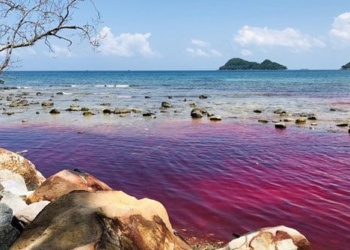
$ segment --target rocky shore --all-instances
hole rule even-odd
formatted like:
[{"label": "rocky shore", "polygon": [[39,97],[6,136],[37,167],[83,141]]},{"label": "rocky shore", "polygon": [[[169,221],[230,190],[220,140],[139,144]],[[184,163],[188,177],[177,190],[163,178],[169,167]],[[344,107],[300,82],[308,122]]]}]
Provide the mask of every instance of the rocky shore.
[{"label": "rocky shore", "polygon": [[11,249],[204,249],[231,250],[235,249],[248,250],[267,249],[290,250],[294,249],[303,250],[311,249],[309,241],[296,230],[282,226],[265,228],[239,236],[227,243],[218,244],[191,242],[184,238],[173,229],[166,208],[157,201],[145,198],[139,200],[119,190],[114,190],[93,176],[77,169],[71,170],[63,170],[46,179],[35,167],[32,163],[19,154],[0,148],[0,250]]},{"label": "rocky shore", "polygon": [[240,104],[238,108],[229,103],[220,103],[209,95],[203,94],[190,99],[183,99],[170,96],[163,98],[148,96],[134,98],[129,102],[117,100],[110,96],[106,96],[101,102],[90,102],[89,96],[69,94],[62,91],[56,93],[25,91],[21,89],[5,87],[0,95],[0,106],[2,110],[0,117],[0,122],[19,124],[23,123],[27,124],[46,123],[62,124],[72,126],[76,124],[93,127],[97,124],[125,124],[129,125],[156,119],[161,120],[188,120],[192,119],[211,122],[224,121],[231,121],[252,124],[263,124],[277,129],[296,128],[333,132],[350,133],[350,119],[348,115],[349,109],[341,103],[322,107],[318,110],[313,111],[308,108],[300,108],[293,106],[281,107],[277,105],[270,105],[266,106],[260,105]]}]

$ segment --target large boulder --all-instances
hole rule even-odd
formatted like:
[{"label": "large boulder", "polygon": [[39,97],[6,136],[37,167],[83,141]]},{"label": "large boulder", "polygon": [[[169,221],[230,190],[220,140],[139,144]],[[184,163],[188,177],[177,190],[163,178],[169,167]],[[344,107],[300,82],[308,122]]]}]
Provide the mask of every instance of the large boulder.
[{"label": "large boulder", "polygon": [[63,170],[57,173],[50,177],[37,189],[28,197],[26,202],[29,204],[34,202],[38,202],[44,200],[50,201],[54,201],[66,194],[72,191],[78,190],[82,190],[90,192],[94,192],[98,190],[113,190],[108,185],[99,180],[93,176],[87,173],[74,169],[76,170]]},{"label": "large boulder", "polygon": [[217,250],[272,250],[311,250],[310,243],[301,233],[300,234],[297,230],[283,226],[279,226],[275,227],[263,228],[257,231],[249,233],[231,241],[228,245]]},{"label": "large boulder", "polygon": [[46,206],[33,222],[26,227],[20,237],[11,247],[12,250],[25,249],[29,250],[34,249],[74,249],[89,250],[93,249],[126,250],[140,249],[145,250],[163,249],[168,250],[191,249],[188,245],[174,234],[166,211],[162,204],[156,201],[147,198],[139,200],[120,191],[98,191],[94,193],[83,191],[76,191],[68,194],[53,202]]},{"label": "large boulder", "polygon": [[24,178],[28,190],[35,190],[41,183],[45,181],[45,179],[40,172],[36,170],[35,166],[31,162],[20,155],[2,148],[0,148],[0,170],[2,170],[6,169],[11,171],[20,175]]}]

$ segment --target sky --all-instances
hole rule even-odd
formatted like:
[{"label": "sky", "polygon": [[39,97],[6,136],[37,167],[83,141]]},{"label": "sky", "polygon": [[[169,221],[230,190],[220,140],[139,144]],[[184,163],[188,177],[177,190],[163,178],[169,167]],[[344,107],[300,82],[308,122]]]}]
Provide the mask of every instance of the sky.
[{"label": "sky", "polygon": [[[32,47],[16,51],[15,59],[20,61],[18,70],[216,70],[230,59],[236,57],[250,61],[261,62],[266,59],[280,63],[291,69],[337,69],[350,61],[350,0],[308,0],[304,1],[262,0],[243,1],[239,0],[202,0],[198,1],[180,0],[174,1],[144,0],[121,1],[117,0],[95,0],[96,7],[101,14],[103,22],[97,26],[98,35],[104,38],[95,52],[86,41],[77,41],[68,49],[65,43],[59,40],[50,40],[55,53],[49,52],[48,48],[41,42]],[[93,14],[86,1],[74,12],[72,23],[82,23],[90,18]]]}]

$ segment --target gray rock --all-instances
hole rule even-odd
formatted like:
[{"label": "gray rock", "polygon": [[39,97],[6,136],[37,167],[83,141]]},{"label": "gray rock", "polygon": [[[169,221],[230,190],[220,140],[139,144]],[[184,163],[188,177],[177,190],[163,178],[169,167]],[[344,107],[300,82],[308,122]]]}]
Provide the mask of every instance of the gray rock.
[{"label": "gray rock", "polygon": [[162,102],[161,107],[164,108],[171,108],[172,106],[170,103],[166,102]]},{"label": "gray rock", "polygon": [[14,213],[26,208],[28,205],[18,196],[8,191],[3,190],[1,191],[0,192],[0,197],[2,197],[0,201],[0,203],[6,204],[8,206],[12,209]]},{"label": "gray rock", "polygon": [[13,215],[12,210],[10,207],[3,203],[0,203],[0,250],[8,250],[17,239],[19,237],[20,233],[18,230],[11,225]]},{"label": "gray rock", "polygon": [[195,119],[202,118],[205,114],[209,113],[204,109],[199,108],[196,108],[192,109],[191,113],[191,117]]},{"label": "gray rock", "polygon": [[50,112],[50,114],[60,114],[60,110],[58,109],[52,109]]},{"label": "gray rock", "polygon": [[131,113],[132,109],[124,108],[116,108],[114,111],[115,114],[127,114]]},{"label": "gray rock", "polygon": [[41,105],[44,107],[50,107],[54,106],[54,103],[51,101],[44,101],[44,103],[43,101]]},{"label": "gray rock", "polygon": [[279,122],[275,124],[275,128],[280,129],[285,129],[286,128],[286,124],[282,122]]},{"label": "gray rock", "polygon": [[214,115],[209,118],[211,121],[221,121],[222,119],[222,117],[218,115]]}]

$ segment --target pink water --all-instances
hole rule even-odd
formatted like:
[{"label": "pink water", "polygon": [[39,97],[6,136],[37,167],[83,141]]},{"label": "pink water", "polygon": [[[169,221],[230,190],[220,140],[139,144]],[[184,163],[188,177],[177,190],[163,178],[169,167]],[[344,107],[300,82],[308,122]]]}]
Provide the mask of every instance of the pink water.
[{"label": "pink water", "polygon": [[346,133],[336,133],[320,132],[303,129],[274,130],[273,126],[259,125],[246,125],[232,122],[210,123],[182,122],[174,123],[157,123],[146,129],[138,128],[92,129],[79,135],[75,129],[61,127],[57,128],[24,126],[8,128],[4,125],[0,129],[0,146],[14,151],[29,150],[24,156],[32,161],[44,175],[48,176],[64,168],[76,168],[91,173],[114,188],[139,198],[148,197],[161,201],[167,209],[174,228],[187,237],[193,236],[228,242],[234,238],[231,233],[242,234],[262,227],[284,225],[297,229],[310,240],[314,249],[324,250],[335,249],[345,249],[350,243],[350,135]]}]

